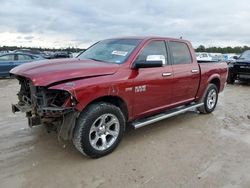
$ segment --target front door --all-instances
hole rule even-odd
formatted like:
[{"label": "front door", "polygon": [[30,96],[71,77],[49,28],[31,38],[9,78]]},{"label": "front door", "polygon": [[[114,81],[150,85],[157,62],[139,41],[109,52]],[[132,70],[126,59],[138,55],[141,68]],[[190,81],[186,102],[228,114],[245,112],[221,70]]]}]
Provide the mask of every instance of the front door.
[{"label": "front door", "polygon": [[164,41],[155,40],[149,41],[139,53],[134,63],[137,61],[146,61],[147,57],[156,55],[164,57],[165,61],[165,65],[163,67],[151,68],[142,68],[135,70],[137,75],[134,79],[134,115],[137,117],[141,117],[146,115],[150,115],[153,112],[166,108],[171,102],[172,83],[173,81],[172,66],[169,64],[167,54],[166,45]]}]

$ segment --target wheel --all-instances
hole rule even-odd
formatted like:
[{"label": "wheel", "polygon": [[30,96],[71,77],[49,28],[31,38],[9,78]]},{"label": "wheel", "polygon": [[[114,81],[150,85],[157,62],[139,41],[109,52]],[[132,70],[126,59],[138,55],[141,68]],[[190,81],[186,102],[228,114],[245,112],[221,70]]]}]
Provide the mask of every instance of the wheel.
[{"label": "wheel", "polygon": [[87,109],[82,112],[76,122],[76,127],[74,132],[73,143],[78,151],[79,151],[83,154],[88,156],[92,158],[98,158],[108,154],[112,152],[118,145],[122,139],[125,128],[125,119],[123,114],[119,108],[111,104],[102,102],[103,103],[97,103],[90,105]]},{"label": "wheel", "polygon": [[205,114],[213,112],[217,104],[218,96],[218,89],[216,85],[214,84],[209,84],[208,89],[207,87],[206,93],[202,100],[202,101],[204,104],[203,106],[198,108],[198,109],[201,113]]}]

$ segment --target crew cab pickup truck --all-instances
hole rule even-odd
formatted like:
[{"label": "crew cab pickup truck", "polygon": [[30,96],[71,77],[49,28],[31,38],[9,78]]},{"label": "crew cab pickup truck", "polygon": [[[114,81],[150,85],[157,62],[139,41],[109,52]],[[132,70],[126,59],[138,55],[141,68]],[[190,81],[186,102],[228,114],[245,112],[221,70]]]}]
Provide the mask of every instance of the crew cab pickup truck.
[{"label": "crew cab pickup truck", "polygon": [[236,81],[234,80],[249,81],[250,81],[250,50],[248,50],[244,52],[240,55],[240,57],[235,56],[234,58],[237,59],[233,62],[231,62],[227,65],[229,66],[229,71],[228,76],[227,83],[232,84]]},{"label": "crew cab pickup truck", "polygon": [[14,113],[18,111],[25,112],[30,126],[43,125],[50,130],[57,130],[59,138],[66,140],[71,140],[75,146],[81,153],[93,158],[97,158],[110,153],[116,148],[122,138],[126,125],[138,128],[190,110],[197,109],[202,113],[211,113],[216,107],[219,92],[223,91],[227,76],[227,64],[222,62],[210,63],[197,63],[195,53],[189,41],[159,37],[128,37],[103,40],[98,42],[74,59],[67,59],[49,60],[38,63],[30,63],[19,66],[11,70],[12,76],[19,80],[21,88],[18,94],[19,102],[11,107]]}]

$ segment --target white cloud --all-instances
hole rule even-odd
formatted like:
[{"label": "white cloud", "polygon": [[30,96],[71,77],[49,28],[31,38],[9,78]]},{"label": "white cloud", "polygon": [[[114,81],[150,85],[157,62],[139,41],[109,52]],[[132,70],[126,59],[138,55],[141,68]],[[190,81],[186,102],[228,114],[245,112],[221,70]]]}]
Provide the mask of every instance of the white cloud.
[{"label": "white cloud", "polygon": [[218,1],[212,0],[203,2],[196,0],[183,1],[179,0],[174,1],[166,0],[157,0],[153,1],[145,0],[128,0],[124,1],[110,0],[89,1],[83,0],[73,0],[69,1],[49,0],[45,1],[35,0],[25,0],[21,1],[15,0],[0,0],[1,7],[0,16],[0,45],[9,45],[38,46],[47,47],[64,47],[71,46],[86,47],[92,43],[101,39],[127,35],[155,35],[175,37],[183,36],[183,38],[190,40],[195,46],[200,44],[211,45],[250,45],[250,39],[249,35],[250,27],[248,20],[250,16],[250,3],[246,0],[242,0],[238,2],[231,0],[224,0]]}]

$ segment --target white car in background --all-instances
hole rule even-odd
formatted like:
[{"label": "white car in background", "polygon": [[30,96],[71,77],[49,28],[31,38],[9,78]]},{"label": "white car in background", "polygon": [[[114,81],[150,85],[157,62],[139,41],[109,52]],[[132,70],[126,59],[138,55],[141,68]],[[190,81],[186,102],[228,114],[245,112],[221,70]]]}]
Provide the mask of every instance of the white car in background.
[{"label": "white car in background", "polygon": [[201,53],[196,53],[197,62],[198,61],[212,61],[213,60],[212,56],[208,53],[204,52],[199,52]]}]

